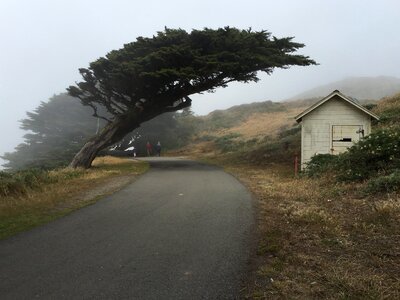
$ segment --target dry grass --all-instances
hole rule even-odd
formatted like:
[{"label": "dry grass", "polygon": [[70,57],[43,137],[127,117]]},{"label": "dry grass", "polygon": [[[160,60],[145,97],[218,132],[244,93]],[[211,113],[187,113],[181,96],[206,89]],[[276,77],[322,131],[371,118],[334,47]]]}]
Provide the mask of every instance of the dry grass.
[{"label": "dry grass", "polygon": [[236,165],[222,157],[218,159],[209,156],[206,161],[223,165],[227,171],[239,178],[253,193],[258,200],[258,222],[261,239],[253,259],[253,271],[244,290],[244,298],[249,299],[400,299],[400,195],[394,194],[371,198],[358,192],[361,187],[343,184],[335,184],[327,178],[312,179],[304,178],[294,178],[291,170],[278,164],[266,168],[241,164]]},{"label": "dry grass", "polygon": [[400,94],[396,94],[396,95],[390,97],[386,97],[382,99],[374,109],[373,111],[378,115],[380,115],[386,111],[387,111],[400,108]]},{"label": "dry grass", "polygon": [[[266,157],[265,153],[259,152],[262,163],[252,165],[251,160],[241,159],[233,153],[218,152],[212,142],[202,142],[183,149],[180,155],[188,155],[204,161],[222,166],[242,181],[252,192],[258,200],[258,216],[259,235],[258,248],[252,259],[253,270],[244,289],[244,298],[251,299],[400,299],[400,195],[395,193],[371,196],[365,195],[365,186],[361,184],[340,184],[333,182],[331,178],[294,178],[292,170],[277,162],[276,157]],[[203,132],[205,136],[222,136],[231,133],[241,133],[240,139],[248,139],[260,136],[273,136],[292,121],[292,117],[303,110],[306,103],[287,103],[287,112],[254,114],[242,124],[219,132]],[[379,114],[383,112],[390,116],[389,120],[397,119],[400,100],[399,95],[380,101],[374,112]]]},{"label": "dry grass", "polygon": [[[249,188],[258,200],[258,219],[259,235],[258,248],[252,259],[253,271],[244,290],[244,298],[251,299],[400,299],[400,194],[384,194],[371,196],[365,194],[365,187],[362,183],[354,184],[335,183],[331,178],[294,178],[292,170],[277,162],[276,157],[265,157],[265,153],[258,153],[263,159],[263,164],[252,165],[251,160],[241,159],[230,153],[216,152],[211,143],[198,143],[185,150],[188,155],[209,162],[220,165],[237,177]],[[291,122],[294,115],[304,109],[302,103],[288,103],[286,112],[255,114],[243,123],[233,128],[226,129],[222,134],[241,133],[240,139],[248,139],[259,135],[272,137]],[[397,124],[400,95],[382,100],[373,111],[378,114],[386,114],[387,122]],[[212,131],[204,135],[216,135]]]},{"label": "dry grass", "polygon": [[4,238],[18,232],[49,221],[81,207],[91,204],[101,196],[108,194],[120,188],[130,182],[134,180],[136,176],[146,171],[148,167],[146,163],[125,159],[110,157],[100,157],[95,160],[92,168],[87,170],[67,168],[48,172],[52,183],[44,184],[38,189],[29,191],[25,196],[2,197],[0,204],[0,238]]},{"label": "dry grass", "polygon": [[287,111],[256,114],[251,115],[247,120],[239,125],[225,130],[223,134],[237,133],[248,138],[259,137],[263,137],[266,135],[273,137],[275,137],[284,129],[292,127],[295,123],[294,117],[304,109],[302,108],[295,108]]},{"label": "dry grass", "polygon": [[239,134],[238,140],[247,140],[253,138],[262,138],[266,136],[275,137],[283,130],[290,128],[296,124],[294,117],[306,108],[302,107],[289,108],[284,111],[261,113],[255,113],[251,115],[244,121],[238,125],[228,128],[223,128],[211,131],[206,131],[199,133],[199,137],[204,136],[220,137],[231,134]]}]

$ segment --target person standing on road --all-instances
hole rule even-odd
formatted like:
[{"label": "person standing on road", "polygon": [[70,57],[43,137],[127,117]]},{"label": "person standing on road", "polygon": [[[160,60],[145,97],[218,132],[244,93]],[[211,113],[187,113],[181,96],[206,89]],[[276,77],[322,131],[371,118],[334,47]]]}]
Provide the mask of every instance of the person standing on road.
[{"label": "person standing on road", "polygon": [[151,156],[152,154],[152,146],[150,142],[148,141],[146,145],[147,155],[147,156]]},{"label": "person standing on road", "polygon": [[159,140],[157,144],[156,143],[156,148],[157,156],[159,156],[160,158],[161,152],[161,144]]}]

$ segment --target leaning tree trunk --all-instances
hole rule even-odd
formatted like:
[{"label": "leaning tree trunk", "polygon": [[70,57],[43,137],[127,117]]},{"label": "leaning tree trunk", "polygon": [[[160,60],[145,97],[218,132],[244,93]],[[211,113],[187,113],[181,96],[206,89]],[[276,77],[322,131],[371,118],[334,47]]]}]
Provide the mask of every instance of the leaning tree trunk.
[{"label": "leaning tree trunk", "polygon": [[105,126],[100,132],[100,133],[90,139],[81,149],[75,156],[71,162],[69,166],[73,168],[77,168],[79,167],[86,168],[90,168],[93,161],[97,155],[99,151],[117,142],[123,138],[126,134],[139,127],[140,123],[132,117],[125,116],[121,116]]},{"label": "leaning tree trunk", "polygon": [[[118,142],[127,134],[140,126],[140,124],[166,112],[172,112],[189,107],[190,107],[192,101],[188,96],[184,95],[177,98],[179,99],[183,99],[177,106],[162,106],[156,107],[152,106],[151,109],[144,109],[141,107],[137,107],[133,110],[119,116],[112,122],[108,124],[102,129],[100,133],[90,139],[75,156],[69,166],[73,168],[83,167],[84,168],[90,168],[92,163],[99,151]],[[175,101],[170,101],[166,104],[173,103]]]}]

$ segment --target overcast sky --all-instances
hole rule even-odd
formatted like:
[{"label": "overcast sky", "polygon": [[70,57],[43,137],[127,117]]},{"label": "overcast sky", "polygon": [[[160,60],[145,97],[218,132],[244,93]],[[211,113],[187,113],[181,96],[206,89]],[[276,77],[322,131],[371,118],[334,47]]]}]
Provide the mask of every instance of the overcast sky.
[{"label": "overcast sky", "polygon": [[271,76],[261,75],[262,81],[256,84],[231,84],[227,89],[218,89],[216,93],[194,96],[192,108],[196,114],[205,114],[215,109],[225,108],[238,104],[266,100],[280,100],[290,97],[307,89],[351,76],[391,76],[400,77],[400,36],[400,0],[248,0],[244,1],[222,0],[205,0],[199,1],[181,0],[147,0],[143,1],[125,0],[0,0],[0,154],[11,150],[22,141],[23,131],[19,130],[18,120],[25,118],[26,111],[31,111],[54,94],[64,92],[66,87],[79,80],[78,68],[87,67],[88,63],[114,49],[119,49],[126,43],[134,41],[138,36],[150,36],[167,26],[171,28],[196,29],[229,26],[246,29],[251,27],[255,30],[267,30],[277,37],[294,36],[296,41],[307,45],[300,52],[316,60],[321,65],[309,67],[296,67],[286,70],[276,70]]}]

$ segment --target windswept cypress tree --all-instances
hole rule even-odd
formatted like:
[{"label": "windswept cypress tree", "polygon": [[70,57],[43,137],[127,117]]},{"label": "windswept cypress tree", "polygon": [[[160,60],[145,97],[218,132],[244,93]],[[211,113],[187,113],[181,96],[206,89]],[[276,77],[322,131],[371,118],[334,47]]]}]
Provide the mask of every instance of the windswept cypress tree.
[{"label": "windswept cypress tree", "polygon": [[[226,27],[215,30],[211,29],[194,30],[189,33],[181,29],[167,29],[150,38],[139,37],[136,41],[125,45],[122,49],[112,51],[103,57],[90,64],[89,68],[83,68],[79,70],[84,80],[68,88],[69,94],[80,99],[83,105],[91,107],[94,115],[107,121],[107,125],[96,135],[91,138],[75,156],[70,165],[72,167],[89,167],[99,151],[117,142],[141,124],[163,113],[176,111],[191,106],[190,95],[207,91],[212,91],[219,87],[226,87],[228,83],[234,81],[245,82],[258,81],[257,72],[262,71],[271,74],[275,68],[287,68],[293,65],[306,66],[316,63],[307,56],[292,54],[305,45],[293,42],[291,38],[275,38],[265,31],[242,30]],[[109,117],[98,113],[101,109],[106,110]]]},{"label": "windswept cypress tree", "polygon": [[[25,141],[17,146],[14,152],[6,153],[1,157],[7,161],[4,165],[6,168],[16,170],[32,167],[39,168],[52,168],[67,165],[90,137],[96,133],[97,129],[97,120],[91,116],[91,109],[83,106],[69,95],[63,94],[55,95],[46,102],[42,102],[33,112],[27,112],[27,118],[21,120],[21,129],[28,131],[24,136]],[[98,126],[104,126],[105,121],[101,121]]]}]

